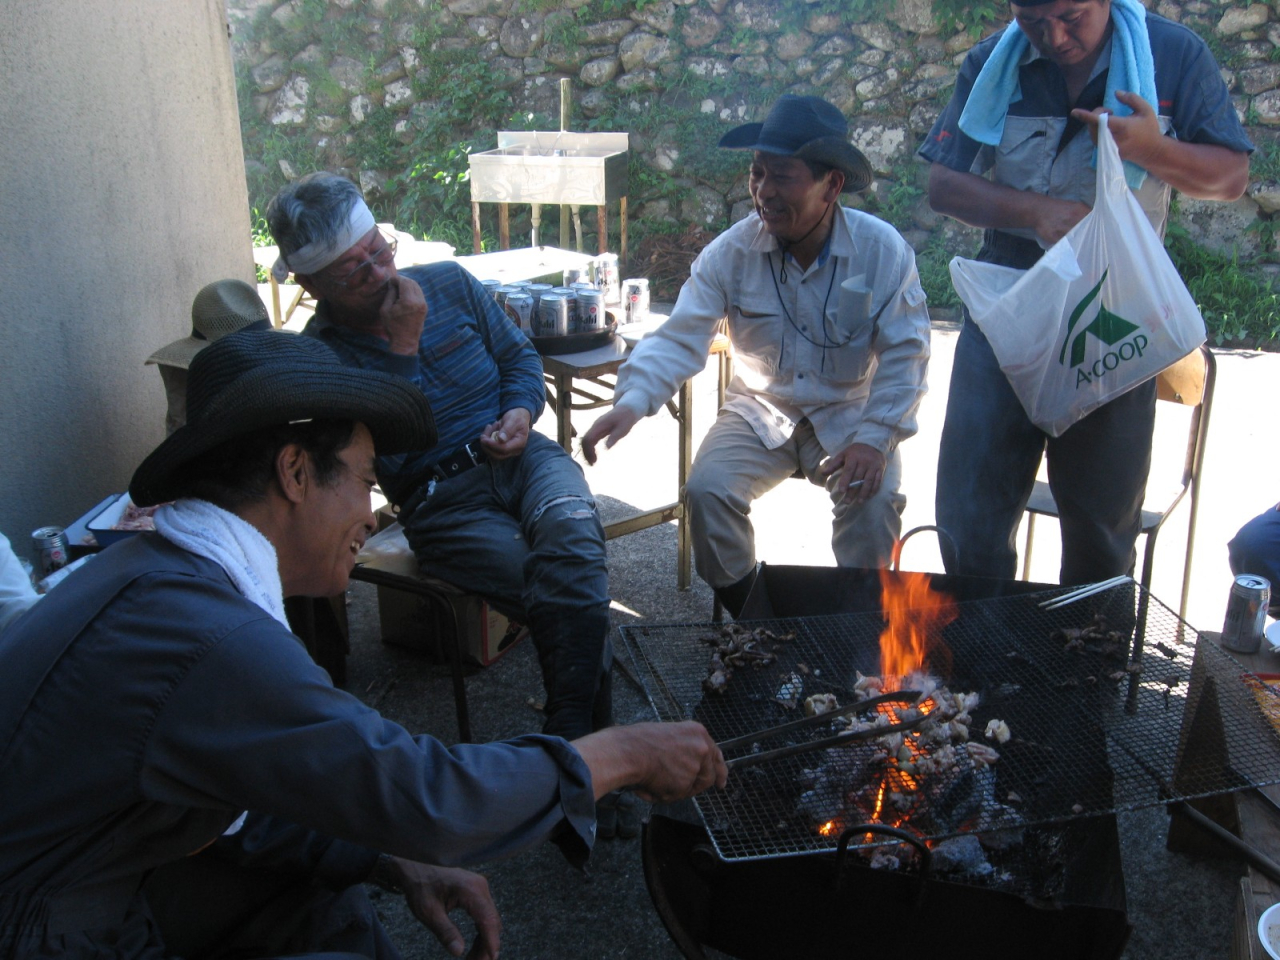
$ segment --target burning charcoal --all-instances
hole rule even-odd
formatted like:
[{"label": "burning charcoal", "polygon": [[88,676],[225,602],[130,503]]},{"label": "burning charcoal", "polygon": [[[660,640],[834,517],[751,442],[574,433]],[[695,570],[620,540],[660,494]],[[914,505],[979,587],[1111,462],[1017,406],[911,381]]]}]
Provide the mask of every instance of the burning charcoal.
[{"label": "burning charcoal", "polygon": [[962,873],[984,876],[993,872],[993,868],[987,860],[979,839],[970,833],[939,842],[932,849],[931,863],[934,870],[940,873]]},{"label": "burning charcoal", "polygon": [[829,713],[839,709],[840,705],[835,695],[830,693],[819,693],[807,697],[804,703],[804,711],[806,716],[811,717]]},{"label": "burning charcoal", "polygon": [[987,739],[995,740],[999,744],[1004,744],[1011,738],[1011,732],[1009,726],[1005,721],[997,719],[991,719],[988,723],[985,730],[984,735]]},{"label": "burning charcoal", "polygon": [[877,847],[871,856],[869,865],[871,869],[881,870],[896,871],[900,869],[901,865],[900,857],[888,852],[885,848]]}]

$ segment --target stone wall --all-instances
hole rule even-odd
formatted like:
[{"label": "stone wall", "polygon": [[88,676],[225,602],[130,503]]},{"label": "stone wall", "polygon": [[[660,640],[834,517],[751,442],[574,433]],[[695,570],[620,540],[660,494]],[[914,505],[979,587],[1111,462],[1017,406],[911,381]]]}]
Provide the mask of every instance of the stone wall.
[{"label": "stone wall", "polygon": [[[449,92],[458,79],[440,64],[482,64],[490,92],[500,90],[520,128],[556,129],[558,114],[558,79],[572,78],[575,108],[571,129],[623,129],[632,134],[631,204],[640,232],[700,227],[713,232],[749,210],[741,156],[716,157],[717,133],[745,120],[758,119],[779,92],[817,93],[836,103],[851,120],[854,141],[870,158],[879,178],[864,203],[896,224],[919,251],[936,239],[949,249],[971,249],[974,232],[933,214],[922,196],[924,168],[911,155],[950,95],[957,68],[970,46],[1000,23],[942,34],[930,0],[872,0],[866,22],[844,23],[834,4],[788,0],[563,0],[331,0],[229,0],[252,194],[313,168],[343,169],[360,182],[371,199],[391,208],[410,181],[404,175],[424,149],[418,137],[447,109],[460,113],[456,134],[483,150],[495,146],[494,120],[468,116]],[[1280,15],[1265,4],[1236,5],[1208,0],[1160,0],[1157,12],[1193,27],[1211,46],[1258,150],[1249,195],[1233,205],[1181,200],[1176,217],[1195,239],[1211,248],[1255,256],[1270,240],[1269,220],[1280,206],[1274,168],[1280,168]],[[361,150],[373,119],[404,152]],[[269,155],[268,145],[292,144],[289,157]],[[335,30],[341,24],[351,49],[336,49]]]}]

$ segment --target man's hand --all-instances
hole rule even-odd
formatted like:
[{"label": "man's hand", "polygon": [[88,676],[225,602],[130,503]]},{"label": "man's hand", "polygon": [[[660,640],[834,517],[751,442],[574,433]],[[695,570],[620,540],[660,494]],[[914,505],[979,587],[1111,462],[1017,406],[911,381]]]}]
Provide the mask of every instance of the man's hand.
[{"label": "man's hand", "polygon": [[886,456],[873,446],[854,442],[839,453],[827,459],[819,468],[820,474],[826,478],[826,486],[830,491],[843,490],[843,495],[836,501],[840,503],[865,502],[877,493],[881,487],[886,466]]},{"label": "man's hand", "polygon": [[1066,200],[1037,195],[1038,200],[1035,214],[1034,227],[1037,237],[1046,248],[1055,244],[1060,240],[1091,211],[1091,207],[1083,202]]},{"label": "man's hand", "polygon": [[411,279],[397,275],[391,278],[378,312],[379,321],[387,337],[390,351],[400,355],[416,355],[427,313],[427,305],[421,287]]},{"label": "man's hand", "polygon": [[589,767],[597,799],[613,790],[631,786],[644,799],[654,802],[671,802],[693,796],[713,786],[724,787],[728,772],[721,752],[704,727],[693,720],[677,723],[646,723],[610,727],[572,742]]},{"label": "man's hand", "polygon": [[469,960],[498,960],[501,934],[501,920],[484,877],[465,870],[440,867],[388,856],[393,885],[403,893],[412,912],[453,956],[462,957],[465,950],[465,938],[449,917],[449,911],[460,908],[473,918],[477,932],[476,941],[467,956]]},{"label": "man's hand", "polygon": [[611,448],[620,440],[627,435],[640,418],[635,412],[623,407],[614,407],[610,412],[597,419],[582,438],[581,444],[584,455],[588,464],[594,464],[597,458],[596,447],[600,440],[606,438],[605,448]]},{"label": "man's hand", "polygon": [[1104,113],[1109,115],[1108,126],[1122,159],[1132,161],[1147,170],[1152,163],[1158,164],[1166,139],[1162,133],[1156,111],[1147,101],[1137,94],[1125,91],[1116,91],[1116,97],[1123,104],[1134,111],[1130,116],[1120,117],[1101,107],[1090,111],[1078,109],[1072,111],[1072,116],[1086,124],[1096,146],[1098,136],[1099,116]]},{"label": "man's hand", "polygon": [[481,433],[480,441],[491,459],[500,460],[516,456],[524,450],[528,441],[532,418],[531,412],[524,408],[516,407],[507,411],[495,422],[487,426]]}]

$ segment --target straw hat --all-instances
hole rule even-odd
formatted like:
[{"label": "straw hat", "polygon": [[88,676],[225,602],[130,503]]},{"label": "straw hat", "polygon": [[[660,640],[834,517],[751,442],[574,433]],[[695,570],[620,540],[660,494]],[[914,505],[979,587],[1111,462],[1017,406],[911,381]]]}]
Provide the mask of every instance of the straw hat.
[{"label": "straw hat", "polygon": [[788,95],[780,96],[763,123],[748,123],[732,129],[721,138],[718,145],[723,148],[753,150],[822,163],[837,168],[846,175],[842,192],[857,192],[869,186],[874,176],[867,158],[848,141],[848,122],[838,108],[819,97]]},{"label": "straw hat", "polygon": [[192,334],[161,348],[146,359],[145,364],[159,364],[187,369],[196,354],[211,343],[226,335],[243,329],[272,330],[267,310],[254,288],[241,280],[225,279],[207,285],[198,292],[191,306]]},{"label": "straw hat", "polygon": [[174,481],[185,464],[225,442],[263,428],[312,419],[352,420],[367,425],[378,455],[431,448],[438,441],[435,425],[426,397],[408,380],[391,374],[344,366],[326,344],[306,335],[268,331],[243,331],[224,337],[200,352],[191,364],[187,395],[187,421],[144,459],[131,480],[129,492],[135,505],[147,506],[175,499]]}]

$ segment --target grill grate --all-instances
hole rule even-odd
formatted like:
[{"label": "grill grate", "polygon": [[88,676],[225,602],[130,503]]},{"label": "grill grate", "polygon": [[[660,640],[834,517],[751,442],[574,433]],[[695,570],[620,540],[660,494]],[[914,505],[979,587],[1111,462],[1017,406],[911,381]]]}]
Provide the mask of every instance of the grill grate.
[{"label": "grill grate", "polygon": [[[1037,604],[1064,591],[961,602],[957,619],[941,630],[940,640],[950,654],[949,674],[936,662],[928,666],[952,692],[979,692],[982,702],[972,712],[971,741],[982,741],[988,719],[1005,720],[1013,734],[993,768],[978,766],[958,747],[959,762],[950,773],[926,780],[904,826],[932,841],[967,832],[1021,831],[1025,828],[1280,782],[1280,735],[1267,717],[1276,694],[1255,684],[1244,667],[1132,583],[1050,612]],[[721,693],[704,692],[702,684],[721,624],[637,624],[620,627],[623,644],[660,720],[698,719],[718,742],[776,725],[802,715],[778,702],[777,694],[800,678],[799,701],[814,693],[833,693],[841,704],[851,703],[856,671],[877,675],[882,617],[874,612],[748,622],[741,626],[794,637],[776,645],[778,660],[762,668],[737,668]],[[835,850],[841,827],[873,819],[851,796],[871,780],[870,746],[860,745],[798,755],[732,771],[727,789],[702,794],[695,802],[717,852],[724,860],[751,860]],[[1127,637],[1143,622],[1139,673],[1124,673],[1128,651],[1109,656],[1093,647],[1069,651],[1054,630],[1084,628],[1097,614]],[[763,741],[755,750],[832,735],[833,729],[822,724],[787,739]],[[818,828],[828,821],[839,825],[825,836]]]}]

